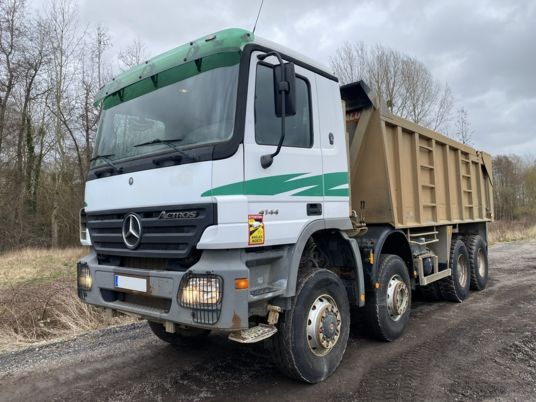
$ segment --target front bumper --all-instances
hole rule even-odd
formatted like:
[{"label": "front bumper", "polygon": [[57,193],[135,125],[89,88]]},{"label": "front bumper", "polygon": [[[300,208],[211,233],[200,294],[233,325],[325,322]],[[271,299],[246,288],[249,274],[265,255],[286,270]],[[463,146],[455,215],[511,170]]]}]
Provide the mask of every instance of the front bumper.
[{"label": "front bumper", "polygon": [[[123,312],[139,315],[147,319],[157,321],[167,321],[194,327],[234,331],[248,328],[248,289],[236,290],[234,284],[236,278],[249,278],[249,272],[247,267],[240,262],[239,251],[210,251],[206,250],[199,262],[185,272],[154,270],[100,265],[94,252],[80,260],[79,263],[88,267],[92,278],[92,286],[90,290],[79,290],[79,297],[86,303]],[[219,319],[213,324],[200,323],[194,317],[203,310],[198,311],[180,306],[177,297],[181,280],[186,273],[195,274],[217,274],[223,279],[223,294]],[[147,278],[147,293],[125,291],[115,288],[115,274]]]}]

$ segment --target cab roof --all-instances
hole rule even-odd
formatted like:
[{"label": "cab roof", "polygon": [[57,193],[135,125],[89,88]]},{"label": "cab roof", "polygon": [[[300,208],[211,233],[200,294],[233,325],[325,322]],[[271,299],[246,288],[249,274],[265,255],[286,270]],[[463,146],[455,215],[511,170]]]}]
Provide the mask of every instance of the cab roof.
[{"label": "cab roof", "polygon": [[161,72],[169,69],[213,54],[227,52],[241,52],[247,44],[254,43],[280,52],[286,55],[309,65],[330,75],[329,70],[315,61],[277,44],[256,36],[250,31],[238,28],[228,28],[187,43],[152,58],[120,74],[102,87],[97,93],[94,100],[96,106],[100,104],[104,98],[128,86],[147,78],[152,77]]}]

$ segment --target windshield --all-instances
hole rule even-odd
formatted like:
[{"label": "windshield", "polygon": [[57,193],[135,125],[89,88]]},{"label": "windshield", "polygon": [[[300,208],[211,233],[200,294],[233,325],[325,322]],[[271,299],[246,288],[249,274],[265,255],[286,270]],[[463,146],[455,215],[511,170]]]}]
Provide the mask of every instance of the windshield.
[{"label": "windshield", "polygon": [[[230,66],[213,68],[207,71],[183,74],[189,77],[170,84],[165,83],[158,89],[159,76],[147,79],[153,87],[143,95],[127,100],[125,94],[118,93],[115,97],[123,99],[104,103],[93,158],[92,168],[104,164],[106,158],[113,161],[166,151],[174,152],[167,144],[173,144],[174,148],[185,149],[227,140],[232,136],[236,105],[238,74],[238,63]],[[144,144],[153,140],[155,144]]]}]

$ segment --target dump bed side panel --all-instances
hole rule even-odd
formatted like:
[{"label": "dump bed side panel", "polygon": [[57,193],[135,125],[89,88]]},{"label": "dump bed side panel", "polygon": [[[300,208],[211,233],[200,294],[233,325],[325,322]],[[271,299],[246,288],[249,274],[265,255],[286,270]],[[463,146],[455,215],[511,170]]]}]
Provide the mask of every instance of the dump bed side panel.
[{"label": "dump bed side panel", "polygon": [[[406,120],[375,109],[367,123],[366,128],[356,129],[352,141],[361,140],[358,156],[354,156],[351,171],[352,207],[363,214],[367,223],[389,223],[398,228],[405,228],[474,222],[491,220],[493,208],[492,201],[492,184],[489,157],[472,148]],[[354,153],[356,147],[350,147]]]},{"label": "dump bed side panel", "polygon": [[[388,160],[384,158],[372,157],[372,155],[380,155],[385,154],[384,136],[372,134],[380,132],[382,122],[378,111],[374,110],[368,121],[367,130],[370,134],[365,131],[355,135],[352,139],[354,146],[350,146],[351,152],[355,152],[357,156],[353,155],[351,158],[351,169],[350,180],[352,208],[357,211],[360,211],[366,221],[391,222],[389,212],[392,208],[391,200],[391,196],[385,179],[388,175],[387,166]],[[358,142],[359,146],[355,146]]]}]

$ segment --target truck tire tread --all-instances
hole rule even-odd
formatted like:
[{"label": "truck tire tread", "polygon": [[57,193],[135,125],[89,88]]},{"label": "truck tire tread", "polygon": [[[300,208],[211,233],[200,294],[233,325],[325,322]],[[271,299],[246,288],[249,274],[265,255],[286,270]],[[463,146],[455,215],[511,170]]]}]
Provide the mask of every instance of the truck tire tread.
[{"label": "truck tire tread", "polygon": [[[392,324],[384,318],[385,312],[382,312],[383,304],[379,298],[381,295],[376,289],[373,294],[367,298],[367,303],[365,304],[363,313],[369,335],[376,339],[384,341],[392,341],[398,338],[402,333],[409,318],[411,306],[408,307],[407,316],[402,318],[399,323],[394,324],[397,326],[402,325],[402,328],[391,328]],[[404,262],[399,256],[390,254],[382,254],[380,266],[379,278],[381,278],[382,273],[389,265],[400,261],[404,267],[403,275],[409,285],[410,281],[408,272]]]},{"label": "truck tire tread", "polygon": [[431,301],[438,301],[442,299],[441,292],[437,283],[438,282],[435,282],[425,286],[419,286],[418,288],[421,294],[426,300]]},{"label": "truck tire tread", "polygon": [[[469,261],[471,273],[471,284],[470,286],[472,290],[482,291],[486,287],[488,278],[488,273],[486,272],[486,278],[479,278],[478,273],[478,268],[476,265],[476,253],[479,247],[485,247],[485,243],[480,235],[470,235],[465,238],[465,242],[469,255]],[[486,258],[486,268],[488,269],[487,253],[487,249],[485,250]]]},{"label": "truck tire tread", "polygon": [[452,239],[451,246],[449,262],[449,267],[452,271],[452,275],[448,277],[442,279],[437,282],[441,295],[444,300],[461,303],[465,299],[467,295],[457,289],[456,282],[456,271],[454,267],[455,253],[458,242],[462,242],[465,248],[465,244],[462,237],[456,237]]},{"label": "truck tire tread", "polygon": [[[307,370],[307,365],[304,366],[304,361],[294,343],[293,333],[294,327],[294,312],[302,291],[307,291],[304,288],[314,276],[321,275],[325,275],[326,270],[330,275],[334,275],[334,280],[342,290],[344,286],[340,280],[333,272],[323,268],[302,267],[299,271],[296,291],[296,295],[293,299],[291,309],[284,312],[279,318],[278,331],[271,339],[271,344],[272,358],[276,366],[286,375],[291,378],[308,383],[316,383],[325,379],[338,367],[346,349],[346,345],[349,333],[350,321],[349,304],[346,293],[344,293],[343,305],[339,305],[340,313],[346,315],[346,323],[342,330],[344,335],[342,333],[339,342],[344,343],[340,348],[339,352],[333,351],[329,353],[340,353],[340,358],[336,364],[330,363],[317,365],[324,368],[324,372],[315,372],[315,370]],[[329,358],[330,354],[322,358]]]}]

